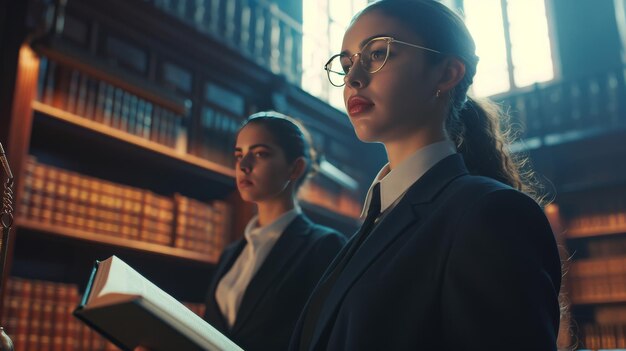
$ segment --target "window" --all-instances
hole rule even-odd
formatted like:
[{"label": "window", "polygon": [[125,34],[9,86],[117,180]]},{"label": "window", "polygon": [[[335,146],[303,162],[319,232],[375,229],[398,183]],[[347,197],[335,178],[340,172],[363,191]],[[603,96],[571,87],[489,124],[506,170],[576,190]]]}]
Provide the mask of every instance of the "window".
[{"label": "window", "polygon": [[545,8],[545,0],[445,0],[444,3],[452,8],[458,8],[464,15],[466,24],[473,36],[477,47],[477,54],[480,58],[477,71],[472,90],[473,94],[477,96],[485,96],[505,92],[509,90],[524,87],[539,82],[548,81],[554,79],[554,73],[548,26]]},{"label": "window", "polygon": [[323,66],[332,55],[341,51],[341,45],[343,38],[343,34],[354,14],[366,6],[368,0],[303,0],[303,61],[302,88],[311,94],[342,110],[344,106],[342,94],[343,89],[333,87],[328,81]]}]

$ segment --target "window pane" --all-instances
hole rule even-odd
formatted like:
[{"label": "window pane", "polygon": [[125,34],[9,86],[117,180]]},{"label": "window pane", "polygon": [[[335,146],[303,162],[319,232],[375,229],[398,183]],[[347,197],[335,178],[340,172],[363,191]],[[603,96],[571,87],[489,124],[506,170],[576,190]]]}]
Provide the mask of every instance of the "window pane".
[{"label": "window pane", "polygon": [[340,51],[344,33],[347,26],[355,13],[365,7],[367,0],[303,0],[303,60],[302,89],[315,96],[329,103],[340,110],[345,110],[342,94],[343,89],[334,87],[329,83],[323,67],[329,58]]},{"label": "window pane", "polygon": [[330,1],[329,5],[330,11],[330,19],[334,21],[339,22],[343,26],[347,26],[348,23],[352,16],[351,5],[351,1],[341,0],[336,1]]},{"label": "window pane", "polygon": [[367,0],[353,0],[352,3],[352,14],[349,20],[351,20],[354,15],[358,12],[365,8],[367,6],[368,2]]},{"label": "window pane", "polygon": [[474,96],[486,96],[509,90],[510,88],[506,55],[505,39],[500,0],[464,0],[465,22],[475,41],[477,49],[476,52],[480,58],[472,90]]},{"label": "window pane", "polygon": [[554,75],[549,36],[544,0],[508,0],[507,10],[510,24],[509,29],[511,40],[511,46],[514,69],[514,79],[517,86],[520,87],[526,86],[534,83],[553,79]]},{"label": "window pane", "polygon": [[330,50],[328,47],[328,28],[329,24],[328,17],[328,9],[326,1],[312,0],[303,0],[303,50],[302,63],[303,67],[302,78],[302,89],[317,97],[323,98],[327,98],[328,87],[324,81],[325,77],[321,74],[325,72],[321,68],[324,64]]}]

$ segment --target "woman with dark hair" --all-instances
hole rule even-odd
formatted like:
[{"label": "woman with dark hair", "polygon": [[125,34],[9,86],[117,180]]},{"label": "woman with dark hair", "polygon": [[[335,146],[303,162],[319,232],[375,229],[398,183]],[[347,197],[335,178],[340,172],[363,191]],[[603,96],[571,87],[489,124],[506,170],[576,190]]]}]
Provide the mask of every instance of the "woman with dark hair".
[{"label": "woman with dark hair", "polygon": [[516,160],[508,152],[506,138],[500,130],[498,110],[467,97],[478,63],[472,37],[461,19],[441,3],[428,0],[383,0],[372,3],[354,17],[343,38],[342,52],[332,57],[325,66],[331,84],[343,87],[347,111],[356,134],[361,141],[383,143],[389,160],[375,178],[366,198],[364,224],[332,263],[311,296],[300,318],[290,345],[292,350],[555,350],[559,323],[560,260],[554,236],[541,207],[528,195],[529,189]]},{"label": "woman with dark hair", "polygon": [[345,237],[336,231],[313,223],[300,210],[296,197],[297,192],[313,165],[314,152],[310,145],[310,138],[303,127],[290,117],[272,111],[258,113],[249,117],[238,132],[235,150],[237,188],[243,200],[256,204],[258,210],[245,229],[244,237],[227,247],[221,255],[209,292],[206,307],[205,319],[245,350],[286,350],[297,319],[308,297],[328,265],[345,243]]},{"label": "woman with dark hair", "polygon": [[[346,243],[346,238],[336,230],[313,223],[302,213],[296,198],[297,191],[313,167],[315,155],[311,145],[310,137],[302,125],[294,119],[273,111],[256,113],[248,118],[238,132],[234,154],[236,161],[236,178],[237,188],[242,199],[256,205],[257,213],[246,226],[243,238],[224,248],[209,288],[204,319],[246,351],[286,350],[298,318],[311,292],[332,260]],[[137,347],[135,351],[149,350],[144,347]]]}]

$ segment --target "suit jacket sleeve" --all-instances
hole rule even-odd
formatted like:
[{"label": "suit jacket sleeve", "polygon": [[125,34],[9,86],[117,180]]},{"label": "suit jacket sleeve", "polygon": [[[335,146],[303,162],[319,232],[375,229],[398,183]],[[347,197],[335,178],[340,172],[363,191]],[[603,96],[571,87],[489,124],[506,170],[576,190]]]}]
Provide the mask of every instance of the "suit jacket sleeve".
[{"label": "suit jacket sleeve", "polygon": [[500,190],[488,194],[476,201],[473,207],[458,219],[443,282],[442,310],[443,342],[449,344],[446,349],[463,350],[556,350],[560,310],[558,300],[561,276],[560,261],[554,237],[546,217],[536,203],[525,195],[513,190]]}]

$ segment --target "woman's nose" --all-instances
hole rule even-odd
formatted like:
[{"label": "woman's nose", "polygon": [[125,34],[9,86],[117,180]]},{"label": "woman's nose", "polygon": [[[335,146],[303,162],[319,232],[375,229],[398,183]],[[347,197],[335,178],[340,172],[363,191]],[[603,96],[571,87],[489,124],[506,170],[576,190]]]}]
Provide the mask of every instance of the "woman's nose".
[{"label": "woman's nose", "polygon": [[245,173],[249,173],[252,169],[252,165],[251,158],[246,155],[241,158],[239,162],[239,169]]},{"label": "woman's nose", "polygon": [[366,85],[369,78],[369,74],[363,68],[359,59],[355,59],[353,64],[348,73],[345,77],[346,81],[346,85],[357,89],[362,88]]}]

